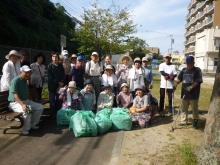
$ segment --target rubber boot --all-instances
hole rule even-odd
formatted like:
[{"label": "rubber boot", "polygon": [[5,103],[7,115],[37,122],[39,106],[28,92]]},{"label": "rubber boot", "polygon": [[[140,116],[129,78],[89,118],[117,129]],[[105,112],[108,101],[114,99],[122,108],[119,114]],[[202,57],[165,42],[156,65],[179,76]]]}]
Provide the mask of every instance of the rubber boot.
[{"label": "rubber boot", "polygon": [[193,124],[193,128],[198,129],[198,119],[194,119]]}]

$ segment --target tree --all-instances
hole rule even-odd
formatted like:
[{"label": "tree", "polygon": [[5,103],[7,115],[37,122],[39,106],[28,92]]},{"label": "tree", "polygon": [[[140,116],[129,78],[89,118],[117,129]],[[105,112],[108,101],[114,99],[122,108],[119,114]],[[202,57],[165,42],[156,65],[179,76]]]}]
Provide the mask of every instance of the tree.
[{"label": "tree", "polygon": [[129,49],[131,53],[131,57],[134,59],[136,57],[140,57],[140,58],[144,57],[147,53],[151,53],[149,52],[151,51],[143,49],[147,46],[149,45],[145,43],[147,42],[146,41],[137,37],[133,38],[134,37],[131,37],[126,40],[127,44],[126,43],[127,49],[128,51]]},{"label": "tree", "polygon": [[80,46],[78,50],[80,53],[89,54],[93,51],[98,51],[100,61],[103,55],[110,53],[120,53],[125,52],[126,45],[125,47],[124,41],[128,35],[134,33],[136,30],[136,26],[133,22],[131,13],[127,8],[121,9],[113,3],[106,9],[100,8],[97,1],[91,4],[91,9],[84,9],[84,13],[81,17],[82,21],[82,26],[76,29],[76,31],[72,33],[77,36],[77,39],[72,39],[77,42]]}]

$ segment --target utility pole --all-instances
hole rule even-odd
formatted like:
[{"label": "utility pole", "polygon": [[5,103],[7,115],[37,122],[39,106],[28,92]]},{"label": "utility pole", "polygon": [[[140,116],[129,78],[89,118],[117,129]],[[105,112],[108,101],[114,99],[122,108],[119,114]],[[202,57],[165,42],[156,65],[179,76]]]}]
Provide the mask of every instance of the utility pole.
[{"label": "utility pole", "polygon": [[174,42],[173,35],[170,35],[171,39],[171,50],[170,48],[171,52],[171,56],[172,54],[172,45]]}]

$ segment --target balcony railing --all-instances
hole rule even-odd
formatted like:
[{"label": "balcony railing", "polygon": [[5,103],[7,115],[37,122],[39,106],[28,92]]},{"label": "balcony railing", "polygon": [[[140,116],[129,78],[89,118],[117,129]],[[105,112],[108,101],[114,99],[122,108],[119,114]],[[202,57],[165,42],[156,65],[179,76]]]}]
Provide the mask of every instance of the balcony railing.
[{"label": "balcony railing", "polygon": [[210,6],[209,4],[208,11],[209,11],[214,8],[214,5],[212,3]]}]

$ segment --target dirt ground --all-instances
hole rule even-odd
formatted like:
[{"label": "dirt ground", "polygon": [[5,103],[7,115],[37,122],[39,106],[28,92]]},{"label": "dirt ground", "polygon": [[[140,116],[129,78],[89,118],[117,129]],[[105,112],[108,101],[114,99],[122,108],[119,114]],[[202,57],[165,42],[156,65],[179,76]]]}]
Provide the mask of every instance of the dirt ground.
[{"label": "dirt ground", "polygon": [[[119,165],[163,165],[172,164],[171,162],[175,159],[175,155],[177,146],[183,144],[183,142],[187,142],[196,146],[198,146],[202,140],[202,136],[205,125],[205,121],[207,116],[207,110],[199,111],[200,115],[199,126],[198,130],[193,129],[191,125],[186,126],[182,127],[177,125],[180,123],[180,115],[178,118],[176,124],[176,128],[174,132],[170,132],[172,127],[173,117],[167,116],[165,117],[156,116],[156,122],[152,124],[149,128],[143,129],[139,129],[135,128],[131,131],[124,132],[124,137],[119,161]],[[204,82],[201,87],[206,86],[212,87],[214,82],[214,78],[204,77]],[[190,110],[189,112],[189,122],[193,123],[192,122],[192,115]],[[177,159],[174,164],[179,164]],[[177,114],[174,117],[176,119]]]}]

